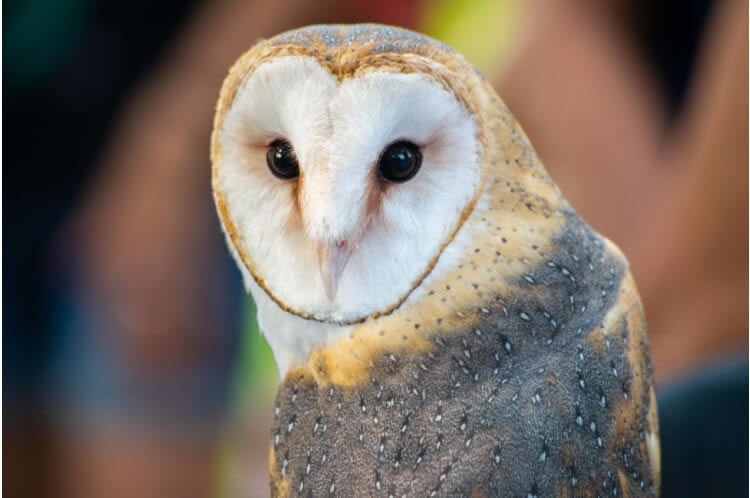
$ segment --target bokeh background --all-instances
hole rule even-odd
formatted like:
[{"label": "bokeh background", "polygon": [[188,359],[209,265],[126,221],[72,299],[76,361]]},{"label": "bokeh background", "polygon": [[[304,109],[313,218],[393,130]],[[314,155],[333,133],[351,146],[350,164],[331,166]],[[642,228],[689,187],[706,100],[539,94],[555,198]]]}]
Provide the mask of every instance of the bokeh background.
[{"label": "bokeh background", "polygon": [[279,374],[255,323],[253,305],[225,248],[210,195],[208,150],[214,103],[230,63],[259,38],[306,24],[374,21],[421,30],[463,52],[490,79],[530,135],[548,170],[580,214],[627,253],[647,311],[659,397],[665,496],[748,496],[748,3],[741,0],[551,0],[201,1],[7,0],[3,2],[3,491],[7,497],[226,497],[267,495],[267,444],[270,408]]}]

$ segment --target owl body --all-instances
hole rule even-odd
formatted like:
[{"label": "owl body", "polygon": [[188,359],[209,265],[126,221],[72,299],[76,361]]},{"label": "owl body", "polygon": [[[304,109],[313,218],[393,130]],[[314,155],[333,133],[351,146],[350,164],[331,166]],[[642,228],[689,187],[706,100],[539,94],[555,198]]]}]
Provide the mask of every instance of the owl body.
[{"label": "owl body", "polygon": [[[232,251],[258,306],[260,325],[273,350],[283,378],[274,407],[270,457],[271,486],[273,495],[405,496],[653,496],[658,494],[659,449],[652,369],[642,307],[624,257],[614,245],[591,230],[568,205],[544,169],[525,134],[489,84],[461,55],[427,37],[393,27],[363,25],[307,27],[257,44],[234,65],[221,92],[212,142],[213,184],[218,211]],[[279,173],[279,157],[288,168]]]}]

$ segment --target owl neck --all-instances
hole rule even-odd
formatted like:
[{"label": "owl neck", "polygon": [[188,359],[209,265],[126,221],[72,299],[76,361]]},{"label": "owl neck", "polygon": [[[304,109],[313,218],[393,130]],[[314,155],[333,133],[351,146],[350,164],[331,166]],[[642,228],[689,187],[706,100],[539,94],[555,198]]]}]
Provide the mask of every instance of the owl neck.
[{"label": "owl neck", "polygon": [[303,365],[308,359],[313,349],[331,344],[351,333],[352,326],[345,326],[306,319],[282,310],[253,280],[249,285],[250,291],[256,304],[259,327],[272,351],[280,374],[282,379],[289,369]]}]

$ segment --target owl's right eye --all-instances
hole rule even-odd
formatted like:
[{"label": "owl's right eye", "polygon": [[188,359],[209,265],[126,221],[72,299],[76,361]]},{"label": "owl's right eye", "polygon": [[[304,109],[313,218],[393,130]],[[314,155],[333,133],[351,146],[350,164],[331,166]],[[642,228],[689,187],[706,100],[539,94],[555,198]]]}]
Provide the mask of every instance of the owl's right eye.
[{"label": "owl's right eye", "polygon": [[299,176],[299,167],[298,162],[291,145],[288,141],[282,139],[278,139],[273,141],[270,145],[266,155],[267,164],[272,173],[277,177],[283,179],[292,179]]}]

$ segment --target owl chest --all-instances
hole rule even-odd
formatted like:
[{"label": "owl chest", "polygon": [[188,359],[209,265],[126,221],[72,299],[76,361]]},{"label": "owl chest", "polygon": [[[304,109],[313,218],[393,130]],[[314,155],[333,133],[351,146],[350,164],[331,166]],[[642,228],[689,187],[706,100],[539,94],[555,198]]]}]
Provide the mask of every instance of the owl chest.
[{"label": "owl chest", "polygon": [[[306,379],[282,383],[277,397],[272,428],[271,480],[276,495],[300,496],[469,496],[479,490],[488,496],[553,495],[565,490],[623,490],[618,476],[626,471],[633,482],[626,483],[636,497],[640,479],[649,482],[648,458],[638,430],[647,423],[646,402],[626,397],[622,385],[633,392],[635,382],[645,382],[634,377],[622,349],[598,360],[593,347],[567,348],[545,355],[506,349],[503,343],[493,345],[468,342],[469,335],[441,339],[443,351],[412,358],[386,354],[376,362],[371,382],[356,388],[329,387],[323,388]],[[635,417],[622,427],[616,426],[615,411],[632,404]],[[619,376],[596,378],[614,364]],[[516,343],[517,349],[533,348]],[[580,355],[590,364],[583,367]]]},{"label": "owl chest", "polygon": [[489,397],[499,397],[499,376],[492,382],[489,377],[483,382],[474,381],[479,365],[470,366],[466,363],[441,366],[420,361],[415,365],[397,365],[408,359],[389,354],[382,358],[395,371],[388,375],[374,375],[371,383],[356,388],[321,387],[303,383],[282,385],[278,395],[272,431],[272,479],[287,483],[282,487],[293,495],[327,495],[350,496],[373,495],[396,496],[429,495],[431,491],[463,489],[464,485],[472,483],[476,472],[491,473],[498,427],[497,408]]}]

